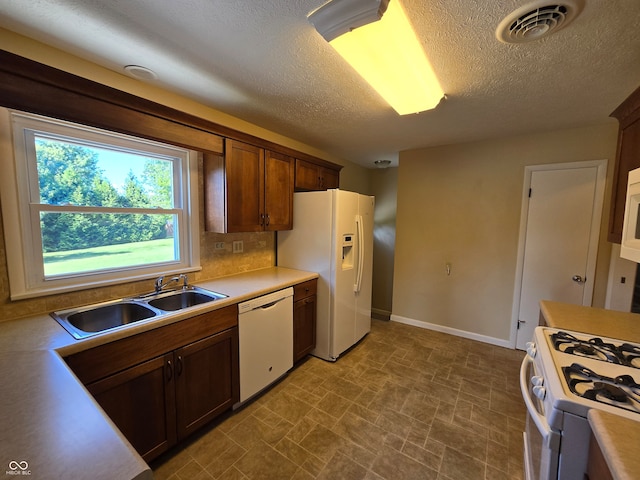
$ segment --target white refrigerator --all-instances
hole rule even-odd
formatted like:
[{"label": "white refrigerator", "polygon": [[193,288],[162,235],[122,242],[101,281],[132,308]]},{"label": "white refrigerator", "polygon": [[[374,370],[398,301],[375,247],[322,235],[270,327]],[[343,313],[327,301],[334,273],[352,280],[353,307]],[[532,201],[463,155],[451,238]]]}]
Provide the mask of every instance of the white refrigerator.
[{"label": "white refrigerator", "polygon": [[318,272],[316,347],[312,355],[333,362],[344,352],[367,334],[371,327],[372,264],[374,197],[336,189],[323,191],[294,193],[293,229],[289,231],[278,231],[277,262],[278,266]]}]

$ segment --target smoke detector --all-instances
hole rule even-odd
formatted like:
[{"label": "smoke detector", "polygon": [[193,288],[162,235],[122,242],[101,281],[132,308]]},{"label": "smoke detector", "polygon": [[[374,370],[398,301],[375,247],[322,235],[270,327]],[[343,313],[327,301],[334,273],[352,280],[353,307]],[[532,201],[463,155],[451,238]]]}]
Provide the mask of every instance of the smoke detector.
[{"label": "smoke detector", "polygon": [[576,18],[583,8],[585,0],[564,0],[559,3],[551,3],[547,0],[539,0],[528,3],[519,8],[503,19],[495,31],[497,39],[505,43],[524,43],[534,41],[552,34],[563,28]]}]

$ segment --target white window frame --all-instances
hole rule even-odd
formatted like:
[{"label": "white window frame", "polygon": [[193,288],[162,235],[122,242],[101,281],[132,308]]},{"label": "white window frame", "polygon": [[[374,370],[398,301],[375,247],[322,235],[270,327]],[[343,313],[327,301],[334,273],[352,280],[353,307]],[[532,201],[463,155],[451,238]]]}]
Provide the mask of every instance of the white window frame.
[{"label": "white window frame", "polygon": [[[198,179],[198,152],[170,145],[32,114],[9,110],[2,108],[0,113],[0,166],[3,172],[0,176],[0,193],[11,297],[14,300],[154,278],[160,275],[192,272],[200,270]],[[84,272],[45,278],[40,227],[40,211],[56,211],[60,208],[39,203],[37,172],[35,153],[28,140],[30,130],[55,136],[79,138],[88,143],[112,145],[121,150],[131,149],[150,152],[155,155],[181,158],[174,162],[174,179],[180,179],[173,185],[176,191],[174,208],[164,212],[176,215],[178,220],[176,243],[178,260],[150,265],[132,266],[100,271]],[[117,213],[151,213],[139,209],[124,209]]]}]

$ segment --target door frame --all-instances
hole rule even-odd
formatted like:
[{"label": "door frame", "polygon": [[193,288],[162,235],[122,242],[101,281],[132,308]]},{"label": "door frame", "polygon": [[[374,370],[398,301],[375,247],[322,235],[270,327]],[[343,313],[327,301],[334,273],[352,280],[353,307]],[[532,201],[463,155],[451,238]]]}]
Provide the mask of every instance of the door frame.
[{"label": "door frame", "polygon": [[525,166],[522,196],[516,270],[511,321],[510,338],[509,342],[512,348],[516,347],[519,313],[521,297],[522,279],[524,267],[524,259],[529,206],[529,192],[533,172],[538,171],[588,168],[597,167],[596,182],[588,252],[587,256],[586,279],[582,301],[583,305],[591,306],[593,295],[597,255],[599,244],[606,178],[607,166],[607,159],[598,160],[556,163]]}]

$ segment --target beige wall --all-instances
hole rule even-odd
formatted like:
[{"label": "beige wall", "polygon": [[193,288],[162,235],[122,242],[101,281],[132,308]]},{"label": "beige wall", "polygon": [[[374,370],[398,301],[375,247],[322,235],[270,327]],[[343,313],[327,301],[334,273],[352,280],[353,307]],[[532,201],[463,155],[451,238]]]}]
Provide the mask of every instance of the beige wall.
[{"label": "beige wall", "polygon": [[371,174],[372,170],[349,162],[343,162],[344,166],[340,173],[340,182],[339,189],[344,190],[351,191],[367,195],[373,195],[372,185],[371,184]]},{"label": "beige wall", "polygon": [[[432,323],[438,328],[506,343],[510,337],[513,293],[516,268],[521,200],[525,165],[605,159],[609,162],[593,305],[604,306],[610,251],[610,245],[606,240],[612,174],[616,151],[617,124],[613,121],[605,125],[502,139],[401,152],[398,176],[398,202],[393,294],[393,318],[401,321]],[[446,263],[451,263],[451,275],[446,274]]]},{"label": "beige wall", "polygon": [[372,186],[372,192],[375,197],[374,232],[374,248],[372,298],[372,311],[375,318],[388,319],[392,311],[393,280],[394,258],[395,245],[398,168],[388,168],[371,170]]},{"label": "beige wall", "polygon": [[[341,188],[367,193],[371,191],[369,170],[269,130],[230,116],[189,99],[96,65],[4,29],[0,29],[0,43],[3,49],[31,59],[168,106],[259,137],[345,166],[341,174]],[[204,233],[202,217],[200,241],[202,271],[189,275],[189,280],[193,282],[256,269],[269,267],[275,265],[275,235],[271,233],[219,234]],[[122,284],[117,286],[93,289],[20,301],[10,301],[9,283],[3,232],[0,220],[0,322],[8,320],[70,307],[109,300],[152,290],[153,280]],[[244,252],[239,254],[230,253],[233,240],[244,240]],[[215,242],[225,242],[224,250],[214,250]],[[200,201],[202,206],[202,165],[200,165]]]}]

